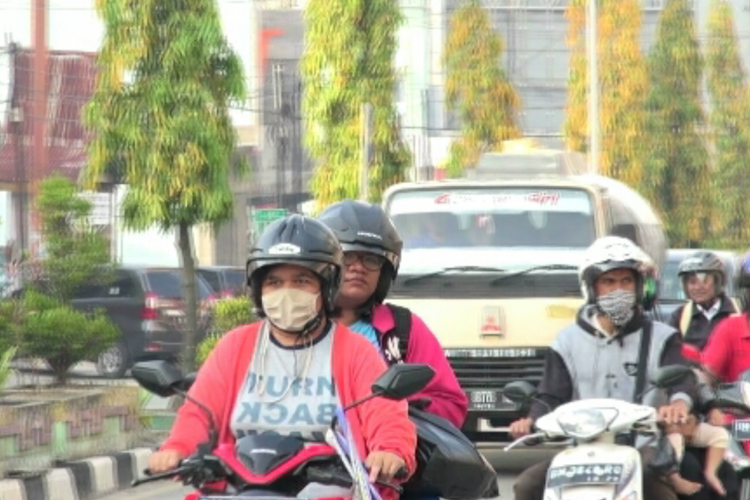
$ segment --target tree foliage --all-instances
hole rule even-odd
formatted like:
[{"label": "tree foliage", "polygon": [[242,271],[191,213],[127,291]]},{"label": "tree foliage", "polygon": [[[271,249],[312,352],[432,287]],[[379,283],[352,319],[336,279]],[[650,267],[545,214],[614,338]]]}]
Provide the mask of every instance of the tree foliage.
[{"label": "tree foliage", "polygon": [[215,321],[213,327],[213,332],[202,341],[199,346],[197,352],[197,365],[202,365],[225,333],[237,327],[251,323],[255,320],[254,307],[248,296],[242,296],[222,300],[217,304],[214,311]]},{"label": "tree foliage", "polygon": [[87,123],[97,135],[90,146],[90,162],[86,177],[88,183],[96,182],[101,174],[116,165],[129,189],[123,200],[123,216],[127,227],[142,230],[156,224],[167,230],[177,228],[180,253],[185,273],[185,293],[188,323],[183,361],[190,370],[195,358],[196,298],[191,226],[202,223],[219,224],[233,215],[233,197],[229,184],[230,171],[235,167],[240,174],[246,172],[246,165],[232,162],[236,144],[236,133],[229,114],[229,106],[245,98],[245,82],[241,62],[231,49],[223,34],[216,3],[212,0],[98,0],[97,10],[105,25],[105,34],[99,57],[100,71],[94,95],[87,109]]},{"label": "tree foliage", "polygon": [[373,104],[372,141],[369,193],[373,201],[379,200],[383,191],[392,184],[403,180],[412,157],[402,139],[398,117],[393,101],[396,84],[394,61],[398,45],[397,32],[402,20],[399,3],[389,0],[309,0],[304,14],[306,23],[306,49],[301,62],[304,91],[302,107],[305,121],[306,146],[316,163],[311,189],[320,206],[346,198],[357,198],[359,193],[360,166],[362,161],[362,105],[366,102]]},{"label": "tree foliage", "polygon": [[63,384],[67,381],[68,372],[70,368],[82,361],[95,359],[102,352],[111,346],[120,337],[117,328],[109,319],[103,309],[88,314],[75,309],[58,298],[36,293],[32,290],[24,294],[20,306],[23,312],[19,327],[20,351],[23,356],[44,359],[52,371],[58,383]]},{"label": "tree foliage", "polygon": [[447,104],[460,116],[462,136],[452,144],[446,168],[448,176],[459,177],[465,168],[476,163],[481,153],[488,150],[501,151],[502,141],[519,137],[520,133],[516,120],[520,105],[520,99],[501,66],[501,59],[504,48],[502,39],[492,26],[490,17],[478,0],[465,0],[452,16],[444,53],[444,62],[446,69],[446,90]]},{"label": "tree foliage", "polygon": [[[640,38],[642,22],[641,5],[640,0],[599,0],[597,30],[597,47],[600,96],[599,100],[600,148],[600,173],[616,178],[636,187],[643,173],[643,142],[645,130],[645,116],[644,103],[648,82],[645,60],[640,47]],[[588,138],[588,72],[585,30],[586,26],[586,0],[573,0],[565,13],[569,20],[568,43],[571,49],[571,68],[569,76],[567,114],[563,128],[567,146],[573,150],[585,152],[589,149]]]},{"label": "tree foliage", "polygon": [[747,164],[750,157],[750,91],[739,51],[732,6],[725,0],[712,0],[708,24],[709,36],[707,46],[706,68],[708,87],[711,99],[710,129],[715,151],[714,161],[716,190],[716,223],[714,230],[720,244],[732,248],[745,247],[750,237],[750,207],[747,202],[747,194],[750,190],[750,181],[748,177]]},{"label": "tree foliage", "polygon": [[28,263],[30,274],[24,282],[24,290],[20,297],[0,302],[0,350],[5,346],[17,346],[19,356],[45,359],[59,383],[65,383],[69,369],[80,361],[93,359],[117,340],[118,331],[101,310],[90,314],[75,310],[70,303],[83,286],[106,285],[113,277],[113,269],[110,260],[108,239],[100,232],[89,225],[88,219],[92,208],[90,202],[80,197],[77,186],[67,178],[55,173],[40,183],[36,206],[40,219],[45,255],[42,261]]},{"label": "tree foliage", "polygon": [[703,66],[693,13],[687,0],[668,0],[659,20],[656,42],[648,58],[650,85],[647,99],[649,154],[644,175],[644,190],[652,204],[661,211],[672,247],[704,245],[711,214],[711,201],[709,159],[703,136],[705,121],[701,100],[701,82]]},{"label": "tree foliage", "polygon": [[78,196],[78,187],[72,182],[58,173],[41,181],[36,202],[37,210],[40,215],[41,231],[45,247],[45,257],[40,263],[44,290],[65,302],[70,301],[81,286],[93,284],[102,284],[113,277],[111,271],[109,241],[102,233],[89,225],[88,220],[92,207],[90,202]]}]

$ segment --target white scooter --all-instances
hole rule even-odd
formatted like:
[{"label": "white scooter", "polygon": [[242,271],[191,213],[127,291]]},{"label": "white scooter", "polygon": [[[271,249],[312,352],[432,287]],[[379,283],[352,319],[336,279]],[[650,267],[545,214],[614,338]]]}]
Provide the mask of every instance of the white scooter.
[{"label": "white scooter", "polygon": [[[613,399],[587,399],[564,404],[536,421],[535,426],[539,432],[522,437],[506,447],[505,452],[527,441],[562,439],[572,439],[574,446],[558,453],[553,460],[547,475],[544,500],[643,500],[641,454],[633,447],[615,444],[616,434],[631,432],[656,435],[658,431],[656,411],[653,407],[635,404]],[[673,365],[661,369],[651,382],[653,388],[665,388],[675,386],[694,373],[687,366]],[[503,395],[512,401],[526,405],[535,398],[536,391],[530,383],[522,381],[508,384],[503,391]]]}]

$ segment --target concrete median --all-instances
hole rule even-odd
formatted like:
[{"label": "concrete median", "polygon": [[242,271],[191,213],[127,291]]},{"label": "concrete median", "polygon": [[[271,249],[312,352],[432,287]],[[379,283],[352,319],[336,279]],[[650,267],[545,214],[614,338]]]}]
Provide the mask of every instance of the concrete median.
[{"label": "concrete median", "polygon": [[153,450],[149,448],[139,448],[77,461],[59,463],[56,467],[37,475],[0,480],[0,499],[5,500],[90,500],[120,490],[128,488],[133,480],[142,476]]}]

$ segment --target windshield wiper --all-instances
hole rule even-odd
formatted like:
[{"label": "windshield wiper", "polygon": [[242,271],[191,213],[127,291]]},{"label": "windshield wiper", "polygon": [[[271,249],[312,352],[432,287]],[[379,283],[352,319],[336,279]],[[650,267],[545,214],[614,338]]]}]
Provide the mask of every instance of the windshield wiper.
[{"label": "windshield wiper", "polygon": [[408,278],[403,281],[403,285],[408,285],[412,283],[451,272],[457,272],[461,273],[466,272],[490,272],[497,273],[508,272],[504,269],[492,267],[474,266],[456,266],[452,267],[447,267],[440,270]]},{"label": "windshield wiper", "polygon": [[493,280],[488,284],[491,286],[495,286],[499,283],[507,279],[543,270],[559,270],[563,271],[568,270],[578,270],[578,266],[563,264],[552,264],[548,265],[543,265],[531,267],[520,271],[504,275]]}]

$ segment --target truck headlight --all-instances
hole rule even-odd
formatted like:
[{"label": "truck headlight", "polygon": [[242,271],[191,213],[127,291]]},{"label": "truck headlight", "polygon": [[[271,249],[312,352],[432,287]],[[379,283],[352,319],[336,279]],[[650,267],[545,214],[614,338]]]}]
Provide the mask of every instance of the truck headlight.
[{"label": "truck headlight", "polygon": [[605,431],[608,424],[603,413],[597,409],[581,409],[573,411],[565,412],[557,416],[557,421],[563,431],[569,435],[578,438],[584,439],[591,438]]}]

